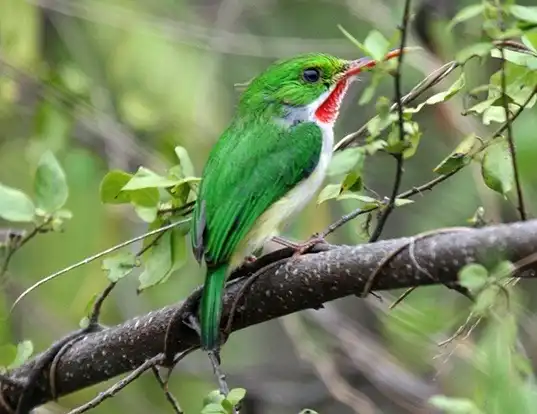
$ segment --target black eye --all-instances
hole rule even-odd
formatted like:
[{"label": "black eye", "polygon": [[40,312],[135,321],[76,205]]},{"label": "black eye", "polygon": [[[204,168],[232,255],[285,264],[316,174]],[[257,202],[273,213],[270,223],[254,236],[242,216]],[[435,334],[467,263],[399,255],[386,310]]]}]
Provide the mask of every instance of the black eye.
[{"label": "black eye", "polygon": [[318,82],[321,76],[321,75],[319,70],[315,68],[308,68],[304,70],[302,75],[304,80],[307,82],[312,83]]}]

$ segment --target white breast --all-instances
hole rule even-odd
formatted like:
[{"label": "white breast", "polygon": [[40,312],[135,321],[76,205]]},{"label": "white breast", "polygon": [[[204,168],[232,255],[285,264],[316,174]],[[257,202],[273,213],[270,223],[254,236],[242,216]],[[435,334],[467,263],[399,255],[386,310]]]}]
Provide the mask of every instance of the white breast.
[{"label": "white breast", "polygon": [[315,118],[315,111],[332,91],[328,91],[305,108],[297,109],[296,113],[292,113],[289,118],[281,121],[283,123],[301,121],[315,122],[322,131],[322,145],[320,157],[316,167],[309,177],[304,180],[273,205],[259,217],[252,229],[240,243],[230,262],[230,270],[241,265],[245,257],[251,254],[258,249],[269,239],[277,234],[282,224],[288,221],[305,207],[319,189],[323,182],[333,153],[334,136],[332,123],[323,123]]}]

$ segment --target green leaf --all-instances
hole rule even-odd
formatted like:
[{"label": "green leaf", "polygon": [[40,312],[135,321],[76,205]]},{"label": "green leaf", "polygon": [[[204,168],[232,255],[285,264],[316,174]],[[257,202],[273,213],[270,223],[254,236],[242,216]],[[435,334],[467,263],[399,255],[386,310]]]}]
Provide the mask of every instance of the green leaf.
[{"label": "green leaf", "polygon": [[17,345],[16,355],[13,361],[8,365],[8,369],[13,369],[20,366],[26,362],[32,354],[34,349],[33,348],[33,343],[29,340],[24,340]]},{"label": "green leaf", "polygon": [[444,102],[450,99],[463,89],[465,85],[465,76],[463,72],[456,81],[445,91],[436,94],[427,99],[426,101],[413,108],[404,108],[404,113],[416,113],[420,111],[424,106],[429,105],[434,105],[439,103]]},{"label": "green leaf", "polygon": [[180,166],[182,171],[182,177],[190,177],[195,175],[194,167],[188,153],[185,148],[181,146],[177,146],[175,149],[176,156],[178,157]]},{"label": "green leaf", "polygon": [[131,180],[133,176],[126,172],[119,170],[112,170],[105,175],[100,185],[100,198],[103,203],[112,204],[121,204],[130,202],[130,197],[129,193],[121,191],[124,186]]},{"label": "green leaf", "polygon": [[122,278],[130,274],[137,265],[135,256],[130,252],[122,252],[112,256],[104,259],[102,263],[102,270],[107,272],[107,278],[112,282],[118,282]]},{"label": "green leaf", "polygon": [[138,293],[148,288],[161,283],[166,280],[172,270],[173,259],[172,252],[172,235],[170,231],[166,231],[158,240],[154,246],[146,253],[145,266],[144,271],[140,274],[139,279],[140,284],[138,288]]},{"label": "green leaf", "polygon": [[[529,54],[515,51],[506,49],[504,49],[504,54],[505,60],[512,63],[516,65],[523,66],[533,70],[537,70],[537,57]],[[491,52],[491,56],[495,58],[501,59],[502,55],[501,51],[497,49],[493,49]]]},{"label": "green leaf", "polygon": [[493,190],[505,196],[514,186],[514,176],[512,163],[512,159],[507,142],[503,141],[488,147],[482,160],[481,171],[485,184]]},{"label": "green leaf", "polygon": [[396,198],[394,201],[394,205],[397,207],[399,207],[410,204],[414,203],[414,200],[401,198]]},{"label": "green leaf", "polygon": [[243,388],[237,388],[230,390],[230,391],[226,398],[232,405],[233,406],[237,406],[244,398],[246,394],[246,390]]},{"label": "green leaf", "polygon": [[0,367],[6,367],[14,361],[17,355],[17,348],[15,345],[11,344],[3,344],[5,345],[0,345]]},{"label": "green leaf", "polygon": [[498,295],[501,289],[498,285],[494,284],[490,284],[480,292],[477,296],[475,304],[473,305],[472,312],[480,316],[485,316],[487,312],[495,303]]},{"label": "green leaf", "polygon": [[320,204],[328,200],[333,199],[338,197],[341,192],[341,185],[339,184],[328,184],[328,185],[324,187],[322,191],[320,193],[317,200],[317,204]]},{"label": "green leaf", "polygon": [[363,189],[363,181],[361,176],[362,175],[354,171],[349,172],[346,176],[341,184],[341,192],[347,191],[358,192]]},{"label": "green leaf", "polygon": [[188,245],[184,230],[176,227],[171,230],[171,243],[172,265],[171,269],[168,275],[169,276],[172,272],[181,268],[187,263],[188,257]]},{"label": "green leaf", "polygon": [[0,217],[7,221],[16,222],[32,222],[35,216],[35,208],[30,198],[26,194],[19,190],[0,184]]},{"label": "green leaf", "polygon": [[529,6],[511,5],[509,8],[510,13],[514,16],[520,20],[526,21],[534,23],[537,23],[537,6]]},{"label": "green leaf", "polygon": [[151,223],[155,221],[158,215],[158,210],[157,206],[150,206],[148,207],[141,205],[134,204],[134,209],[139,218],[148,223]]},{"label": "green leaf", "polygon": [[438,166],[433,169],[433,172],[437,173],[442,175],[450,173],[455,170],[460,168],[466,164],[471,160],[470,153],[473,149],[478,141],[475,133],[471,133],[471,134],[464,138],[462,142],[457,146],[453,152],[448,155]]},{"label": "green leaf", "polygon": [[203,406],[206,406],[210,404],[221,404],[221,403],[225,398],[220,392],[219,390],[212,390],[203,400]]},{"label": "green leaf", "polygon": [[359,147],[342,150],[335,153],[332,159],[328,168],[327,175],[330,176],[336,176],[346,174],[352,170],[362,167],[364,163],[365,159],[365,153],[363,149]]},{"label": "green leaf", "polygon": [[474,402],[468,399],[460,398],[454,398],[441,395],[437,395],[430,398],[429,402],[432,406],[445,412],[449,414],[483,414],[480,410],[475,404]]},{"label": "green leaf", "polygon": [[511,277],[516,269],[515,265],[509,261],[505,260],[498,263],[491,271],[492,276],[497,282],[501,282],[506,279]]},{"label": "green leaf", "polygon": [[486,284],[488,280],[489,274],[488,270],[483,266],[476,263],[472,263],[464,266],[458,273],[459,284],[474,293],[478,291],[483,288]]},{"label": "green leaf", "polygon": [[372,58],[378,61],[383,60],[385,56],[389,49],[390,45],[389,41],[377,30],[372,30],[366,38],[364,42],[364,46]]},{"label": "green leaf", "polygon": [[203,407],[201,414],[228,414],[227,410],[225,410],[225,408],[220,404],[212,403]]},{"label": "green leaf", "polygon": [[535,52],[537,52],[537,30],[533,30],[529,32],[526,32],[524,36],[523,35],[521,39],[524,44],[525,45],[529,48]]},{"label": "green leaf", "polygon": [[483,42],[481,43],[477,43],[466,47],[457,53],[456,57],[456,61],[460,63],[464,63],[473,57],[482,57],[487,56],[494,47],[493,43],[487,42]]},{"label": "green leaf", "polygon": [[122,189],[123,191],[130,190],[136,190],[148,188],[164,188],[171,187],[178,184],[180,180],[171,180],[165,177],[161,176],[154,172],[144,167],[140,167],[134,176],[130,180]]},{"label": "green leaf", "polygon": [[448,32],[452,30],[454,26],[482,14],[484,10],[484,3],[474,4],[466,7],[460,10],[451,21],[447,28]]},{"label": "green leaf", "polygon": [[48,213],[52,213],[65,205],[68,197],[68,191],[67,180],[64,171],[51,151],[46,151],[41,157],[37,167],[34,182],[34,189],[36,197],[36,201],[37,207]]},{"label": "green leaf", "polygon": [[504,123],[506,120],[505,110],[503,106],[491,106],[484,111],[482,121],[484,125],[490,125],[491,122]]},{"label": "green leaf", "polygon": [[340,194],[337,198],[337,200],[343,200],[350,199],[359,201],[363,204],[361,208],[366,209],[377,207],[382,205],[382,202],[371,197],[360,194],[348,192],[345,192]]}]

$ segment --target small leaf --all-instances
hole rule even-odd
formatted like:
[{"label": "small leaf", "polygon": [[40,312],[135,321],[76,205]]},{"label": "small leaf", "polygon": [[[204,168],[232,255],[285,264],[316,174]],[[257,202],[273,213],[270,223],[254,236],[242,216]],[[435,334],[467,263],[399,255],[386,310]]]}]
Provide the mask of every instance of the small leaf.
[{"label": "small leaf", "polygon": [[401,198],[397,198],[394,200],[394,204],[397,208],[398,207],[414,203],[414,200]]},{"label": "small leaf", "polygon": [[166,279],[172,268],[171,231],[166,231],[158,240],[154,246],[146,253],[147,257],[144,264],[145,266],[144,271],[140,274],[139,279],[140,284],[138,288],[138,292],[160,283]]},{"label": "small leaf", "polygon": [[477,295],[476,301],[471,311],[480,316],[485,316],[487,312],[495,303],[497,297],[501,289],[501,287],[495,284],[490,284]]},{"label": "small leaf", "polygon": [[182,177],[190,177],[195,175],[194,168],[191,160],[185,148],[181,146],[175,147],[175,152],[179,160],[179,164],[181,168],[182,172]]},{"label": "small leaf", "polygon": [[33,353],[33,343],[29,340],[24,340],[17,345],[16,355],[13,361],[8,365],[8,369],[13,369],[20,366],[26,362]]},{"label": "small leaf", "polygon": [[341,194],[337,197],[337,200],[340,200],[351,199],[359,201],[365,204],[361,207],[364,209],[373,208],[382,205],[382,203],[374,198],[356,193],[346,192]]},{"label": "small leaf", "polygon": [[492,276],[497,282],[501,282],[506,279],[512,276],[515,270],[516,270],[516,266],[511,262],[506,260],[498,263],[491,271]]},{"label": "small leaf", "polygon": [[212,390],[203,400],[203,406],[205,406],[211,404],[221,404],[221,403],[225,398],[220,392],[219,390]]},{"label": "small leaf", "polygon": [[484,9],[484,3],[479,3],[481,4],[476,4],[468,6],[460,10],[451,21],[447,28],[448,32],[452,30],[454,26],[458,24],[473,18],[483,13]]},{"label": "small leaf", "polygon": [[514,187],[514,176],[511,156],[507,142],[504,141],[494,144],[488,147],[482,160],[481,170],[484,181],[487,186],[493,190],[503,195],[507,194]]},{"label": "small leaf", "polygon": [[413,108],[404,108],[404,113],[411,114],[419,112],[424,106],[429,105],[434,105],[443,102],[445,102],[450,99],[463,89],[465,85],[465,76],[463,72],[456,81],[445,91],[436,94],[427,99],[426,101]]},{"label": "small leaf", "polygon": [[529,6],[511,5],[509,8],[510,13],[520,20],[526,21],[534,23],[537,23],[537,6]]},{"label": "small leaf", "polygon": [[323,188],[323,189],[320,193],[317,200],[317,204],[320,204],[328,200],[336,198],[341,192],[341,185],[339,184],[330,184]]},{"label": "small leaf", "polygon": [[454,398],[441,395],[437,395],[429,398],[429,403],[436,408],[444,411],[449,414],[482,414],[478,407],[476,406],[474,402],[468,399],[460,398]]},{"label": "small leaf", "polygon": [[389,41],[377,30],[372,30],[365,39],[364,44],[365,49],[367,50],[373,59],[379,61],[383,60],[385,56],[389,49],[390,45]]},{"label": "small leaf", "polygon": [[122,252],[107,258],[103,260],[102,264],[102,268],[107,274],[107,278],[112,282],[118,282],[122,278],[130,274],[137,264],[135,256],[130,252]]},{"label": "small leaf", "polygon": [[123,191],[130,190],[136,190],[148,188],[164,188],[171,187],[178,184],[180,182],[177,180],[171,180],[156,173],[144,167],[140,167],[136,173],[126,185],[122,189]]},{"label": "small leaf", "polygon": [[152,206],[148,207],[140,205],[135,204],[134,207],[136,214],[144,221],[148,223],[150,223],[154,222],[158,215],[158,210],[157,206]]},{"label": "small leaf", "polygon": [[484,287],[487,283],[489,274],[487,269],[483,266],[476,263],[472,263],[464,266],[458,273],[459,284],[474,293],[478,291]]},{"label": "small leaf", "polygon": [[493,43],[487,42],[483,42],[481,43],[477,43],[466,47],[457,53],[456,57],[456,61],[460,63],[464,63],[468,61],[471,57],[482,57],[487,56],[494,47]]},{"label": "small leaf", "polygon": [[174,271],[179,269],[183,267],[187,262],[188,258],[188,245],[184,230],[179,227],[171,229],[171,243],[172,265],[171,269],[169,273],[170,274]]},{"label": "small leaf", "polygon": [[221,404],[212,403],[203,407],[201,414],[229,414]]},{"label": "small leaf", "polygon": [[34,182],[34,191],[35,191],[37,207],[48,213],[52,213],[64,206],[68,198],[68,191],[67,180],[64,171],[51,151],[46,151],[41,157],[37,167]]},{"label": "small leaf", "polygon": [[226,398],[232,405],[233,406],[237,406],[244,398],[246,394],[246,390],[243,388],[235,388],[230,391]]},{"label": "small leaf", "polygon": [[469,162],[471,158],[469,155],[472,150],[475,146],[478,141],[475,133],[471,133],[471,134],[464,138],[462,142],[456,147],[454,151],[445,158],[438,166],[433,169],[433,172],[437,173],[442,175],[450,173],[455,170],[460,168]]},{"label": "small leaf", "polygon": [[132,175],[123,171],[117,170],[112,170],[105,175],[100,185],[100,196],[101,202],[109,204],[115,204],[130,203],[130,197],[128,193],[120,191],[132,179]]},{"label": "small leaf", "polygon": [[0,217],[7,221],[16,222],[32,222],[35,216],[35,208],[30,198],[26,194],[19,190],[0,184]]},{"label": "small leaf", "polygon": [[[528,68],[533,70],[537,69],[537,57],[529,54],[506,49],[504,49],[504,54],[505,60],[512,63],[516,65],[528,67]],[[501,51],[497,49],[493,49],[491,52],[491,56],[495,58],[501,59],[502,55]]]},{"label": "small leaf", "polygon": [[352,170],[358,167],[363,166],[365,158],[365,154],[363,149],[359,147],[353,148],[346,149],[342,151],[336,152],[333,157],[328,168],[327,175],[330,176],[336,176],[346,174]]}]

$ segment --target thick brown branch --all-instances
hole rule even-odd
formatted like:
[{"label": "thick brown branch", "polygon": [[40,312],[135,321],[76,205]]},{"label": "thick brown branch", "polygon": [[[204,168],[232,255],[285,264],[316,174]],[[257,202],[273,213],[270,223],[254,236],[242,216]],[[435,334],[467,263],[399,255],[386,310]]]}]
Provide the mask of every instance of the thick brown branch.
[{"label": "thick brown branch", "polygon": [[[278,268],[273,266],[249,288],[237,307],[232,326],[234,331],[308,308],[319,308],[325,302],[353,294],[361,294],[366,282],[385,257],[404,245],[413,245],[412,238],[403,238],[356,246],[332,246],[329,250],[303,256]],[[517,261],[537,251],[537,219],[527,222],[473,229],[464,232],[444,233],[416,241],[410,258],[408,248],[402,249],[376,276],[372,290],[383,290],[452,282],[456,279],[458,270],[467,263],[476,262],[493,265],[496,260]],[[74,344],[62,355],[55,368],[55,388],[58,396],[65,395],[132,370],[163,351],[167,326],[172,316],[186,312],[179,303],[132,319],[122,324],[88,335]],[[39,356],[10,373],[2,386],[4,400],[14,408],[20,396],[22,387],[39,360]],[[178,324],[173,333],[175,352],[179,352],[199,343],[195,333],[184,324]],[[32,405],[36,406],[52,399],[50,381],[47,369],[38,376],[38,387],[32,395]],[[224,300],[223,327],[237,295],[246,279],[239,279],[228,286]],[[537,271],[537,264],[533,263],[527,267]],[[9,412],[0,404],[0,414]]]}]

